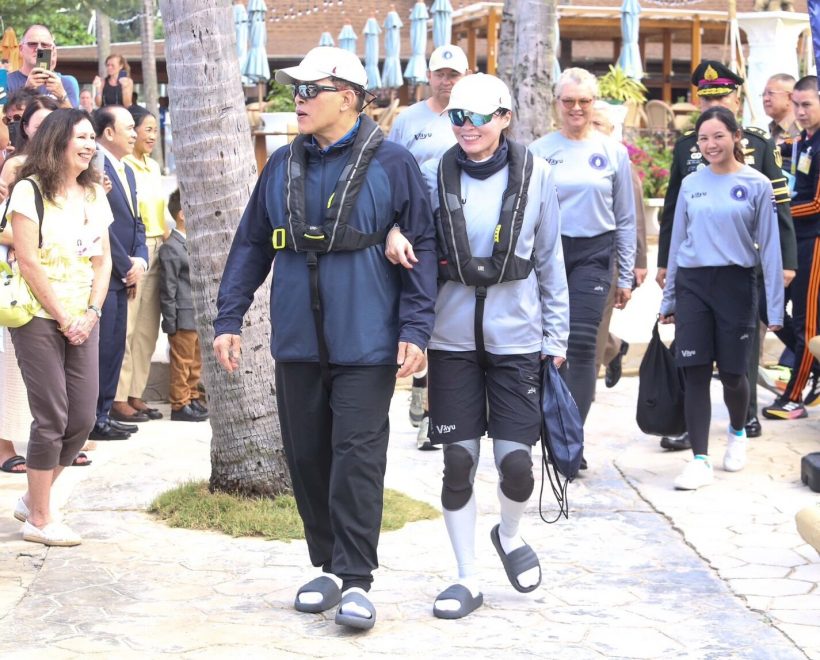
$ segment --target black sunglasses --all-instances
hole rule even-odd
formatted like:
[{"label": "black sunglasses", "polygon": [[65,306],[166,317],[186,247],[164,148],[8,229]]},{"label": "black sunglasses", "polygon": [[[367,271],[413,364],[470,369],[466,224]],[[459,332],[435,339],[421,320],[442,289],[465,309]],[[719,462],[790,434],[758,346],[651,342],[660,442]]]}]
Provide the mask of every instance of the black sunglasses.
[{"label": "black sunglasses", "polygon": [[2,118],[3,123],[8,126],[12,123],[16,122],[20,122],[22,118],[22,114],[13,114],[12,116],[4,115]]},{"label": "black sunglasses", "polygon": [[318,96],[321,92],[342,91],[337,88],[332,86],[324,86],[313,83],[292,84],[293,96],[298,96],[303,99],[306,100],[312,99]]},{"label": "black sunglasses", "polygon": [[489,123],[496,114],[501,114],[498,110],[492,113],[485,114],[473,112],[462,109],[452,109],[447,112],[452,124],[458,127],[462,127],[468,118],[473,126],[477,128]]}]

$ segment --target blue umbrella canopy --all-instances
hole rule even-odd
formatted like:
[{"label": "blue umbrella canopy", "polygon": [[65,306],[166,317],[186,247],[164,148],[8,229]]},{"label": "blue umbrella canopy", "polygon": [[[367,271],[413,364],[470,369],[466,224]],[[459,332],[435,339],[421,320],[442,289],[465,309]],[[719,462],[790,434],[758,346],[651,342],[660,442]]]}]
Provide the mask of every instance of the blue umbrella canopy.
[{"label": "blue umbrella canopy", "polygon": [[412,85],[427,84],[426,69],[427,22],[429,15],[426,6],[423,1],[419,0],[414,6],[410,18],[411,56],[404,72],[404,77]]},{"label": "blue umbrella canopy", "polygon": [[245,6],[241,4],[234,4],[232,7],[237,47],[237,54],[240,72],[244,71],[247,62],[248,52],[248,15]]},{"label": "blue umbrella canopy", "polygon": [[379,51],[379,36],[381,29],[376,19],[372,17],[367,20],[362,33],[365,35],[365,59],[364,64],[367,76],[368,84],[368,89],[376,89],[382,87],[381,75],[378,67]]},{"label": "blue umbrella canopy", "polygon": [[403,24],[396,11],[389,11],[383,25],[385,37],[385,57],[382,70],[382,85],[386,88],[397,88],[402,86],[403,82],[400,58],[400,29]]},{"label": "blue umbrella canopy", "polygon": [[358,38],[351,24],[345,24],[342,28],[338,36],[338,47],[348,51],[354,54],[356,53],[356,44]]},{"label": "blue umbrella canopy", "polygon": [[323,32],[320,37],[318,45],[320,46],[331,47],[335,46],[335,44],[331,34],[328,32]]},{"label": "blue umbrella canopy", "polygon": [[552,77],[554,82],[558,81],[562,72],[559,59],[560,53],[560,34],[558,18],[556,14],[555,27],[555,42],[554,46],[555,60],[554,60]]},{"label": "blue umbrella canopy", "polygon": [[244,75],[253,83],[267,82],[271,78],[266,49],[266,27],[265,18],[267,10],[264,0],[249,0],[247,8],[249,27],[249,51],[244,71]]},{"label": "blue umbrella canopy", "polygon": [[642,67],[638,42],[640,5],[638,0],[624,0],[621,9],[622,50],[618,61],[619,65],[629,77],[639,80],[644,76]]},{"label": "blue umbrella canopy", "polygon": [[435,0],[431,8],[433,16],[433,36],[434,48],[450,44],[452,37],[452,18],[453,8],[450,0]]}]

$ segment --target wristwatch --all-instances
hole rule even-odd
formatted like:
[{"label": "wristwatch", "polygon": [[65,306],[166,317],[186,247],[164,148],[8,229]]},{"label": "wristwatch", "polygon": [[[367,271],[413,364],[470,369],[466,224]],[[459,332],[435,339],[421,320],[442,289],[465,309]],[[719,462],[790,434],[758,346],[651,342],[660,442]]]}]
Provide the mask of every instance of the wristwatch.
[{"label": "wristwatch", "polygon": [[61,104],[65,103],[68,98],[68,96],[69,95],[65,94],[61,97],[56,99],[56,101],[58,105],[63,105]]},{"label": "wristwatch", "polygon": [[94,305],[88,305],[87,310],[93,311],[99,319],[102,315],[101,309],[98,307]]}]

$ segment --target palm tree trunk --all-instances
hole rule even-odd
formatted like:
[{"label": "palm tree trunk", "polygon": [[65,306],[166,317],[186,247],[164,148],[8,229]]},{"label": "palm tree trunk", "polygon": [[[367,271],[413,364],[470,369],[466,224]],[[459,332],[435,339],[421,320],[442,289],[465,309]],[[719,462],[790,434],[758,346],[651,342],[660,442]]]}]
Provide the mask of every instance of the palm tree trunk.
[{"label": "palm tree trunk", "polygon": [[105,59],[109,56],[110,52],[111,35],[110,30],[110,21],[108,16],[98,8],[95,8],[95,31],[97,46],[98,68],[98,75],[104,79],[106,75]]},{"label": "palm tree trunk", "polygon": [[[552,130],[552,70],[556,52],[555,34],[556,0],[506,0],[503,15],[505,22],[510,17],[513,21],[512,29],[502,24],[502,43],[500,47],[499,70],[510,88],[513,99],[513,122],[511,126],[511,138],[526,144]],[[528,20],[514,20],[520,16],[526,16]],[[511,39],[512,43],[503,42]]]},{"label": "palm tree trunk", "polygon": [[[156,4],[154,0],[143,0],[141,27],[142,82],[143,99],[149,112],[159,119],[158,90],[154,35],[154,16],[156,12]],[[164,161],[161,140],[157,140],[151,155],[160,165],[164,169]]]},{"label": "palm tree trunk", "polygon": [[270,351],[269,281],[256,292],[255,301],[244,320],[242,332],[243,351],[239,370],[230,376],[218,366],[211,351],[217,290],[232,238],[257,177],[247,117],[245,112],[229,0],[159,0],[166,33],[166,60],[168,64],[170,110],[173,116],[174,146],[181,196],[186,216],[194,303],[202,349],[205,382],[208,389],[213,435],[211,446],[211,489],[255,495],[276,496],[289,489],[289,478],[282,448]]}]

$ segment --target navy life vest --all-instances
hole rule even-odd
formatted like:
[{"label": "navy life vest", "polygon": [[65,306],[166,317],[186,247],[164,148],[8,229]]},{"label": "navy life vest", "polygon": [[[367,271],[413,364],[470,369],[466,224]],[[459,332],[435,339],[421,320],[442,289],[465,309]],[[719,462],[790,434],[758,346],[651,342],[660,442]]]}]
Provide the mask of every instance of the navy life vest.
[{"label": "navy life vest", "polygon": [[459,282],[475,288],[474,336],[478,361],[484,368],[487,364],[483,330],[484,307],[488,286],[504,282],[526,279],[534,267],[533,258],[522,258],[514,254],[522,226],[529,184],[533,168],[533,156],[524,145],[508,141],[508,185],[503,195],[499,221],[494,231],[493,250],[491,257],[474,257],[471,252],[461,197],[460,168],[457,163],[458,145],[446,151],[439,164],[438,179],[439,210],[437,215],[439,242],[439,280]]},{"label": "navy life vest", "polygon": [[304,135],[297,136],[291,144],[287,160],[286,177],[286,210],[287,224],[282,234],[280,229],[274,231],[272,242],[275,250],[288,249],[295,251],[323,254],[335,251],[350,251],[363,249],[384,242],[385,232],[381,230],[368,234],[351,227],[348,222],[365,179],[368,166],[384,138],[382,131],[368,116],[362,114],[358,131],[353,141],[349,159],[343,170],[326,207],[324,222],[320,225],[311,224],[306,218],[305,185],[307,162],[307,152],[305,145],[312,138]]}]

